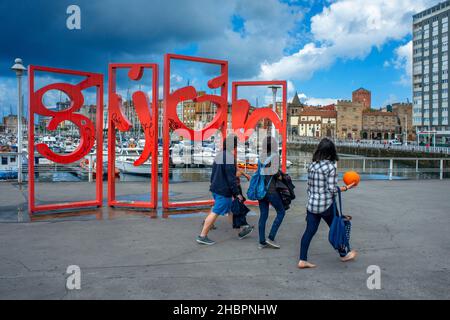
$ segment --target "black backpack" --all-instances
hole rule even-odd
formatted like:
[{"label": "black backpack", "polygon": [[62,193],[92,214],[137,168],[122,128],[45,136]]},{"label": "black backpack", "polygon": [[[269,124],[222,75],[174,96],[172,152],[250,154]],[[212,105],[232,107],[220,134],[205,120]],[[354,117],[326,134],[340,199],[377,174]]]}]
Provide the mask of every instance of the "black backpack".
[{"label": "black backpack", "polygon": [[287,174],[280,171],[281,179],[282,180],[277,179],[276,186],[277,192],[278,192],[280,196],[285,210],[289,210],[291,202],[295,199],[295,195],[294,190],[295,187],[290,176]]}]

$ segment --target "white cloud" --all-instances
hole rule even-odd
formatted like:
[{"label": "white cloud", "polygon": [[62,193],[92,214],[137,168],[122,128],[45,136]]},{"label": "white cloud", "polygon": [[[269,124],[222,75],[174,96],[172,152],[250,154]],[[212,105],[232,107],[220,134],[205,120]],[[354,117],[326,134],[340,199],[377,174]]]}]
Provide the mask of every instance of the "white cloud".
[{"label": "white cloud", "polygon": [[[16,78],[0,77],[0,123],[2,115],[8,115],[12,111],[13,114],[17,114],[18,103],[18,99],[17,82]],[[24,104],[24,109],[25,117],[28,112],[28,77],[25,75],[22,79],[22,92]]]},{"label": "white cloud", "polygon": [[401,40],[411,32],[412,15],[431,5],[435,1],[427,0],[374,0],[370,1],[362,0],[340,0],[332,3],[320,13],[311,18],[311,30],[313,41],[307,44],[296,53],[282,58],[274,63],[266,62],[261,65],[259,77],[271,79],[278,78],[289,78],[302,80],[309,79],[315,71],[329,67],[338,59],[364,59],[374,47],[379,49],[387,42],[391,40]]},{"label": "white cloud", "polygon": [[404,73],[401,77],[398,83],[405,85],[411,85],[412,69],[412,40],[407,43],[398,47],[394,51],[394,59],[389,63],[395,67],[393,68],[399,69],[403,69]]},{"label": "white cloud", "polygon": [[302,93],[298,95],[300,99],[304,104],[312,106],[324,106],[337,103],[337,100],[339,99],[329,98],[324,98],[308,97],[306,94]]},{"label": "white cloud", "polygon": [[395,103],[399,101],[397,96],[394,94],[390,94],[387,99],[383,102],[382,106],[385,106],[389,104]]},{"label": "white cloud", "polygon": [[337,103],[337,99],[329,98],[318,98],[310,97],[305,100],[305,104],[313,106],[324,106]]},{"label": "white cloud", "polygon": [[285,78],[296,79],[307,79],[311,77],[315,70],[330,66],[333,61],[326,53],[326,48],[315,47],[317,46],[313,43],[309,43],[298,52],[292,55],[284,57],[277,62],[273,63],[264,62],[261,66],[260,78],[267,79],[281,79]]},{"label": "white cloud", "polygon": [[295,94],[296,90],[295,84],[292,81],[288,80],[287,83],[287,96],[289,101],[289,97],[291,97]]},{"label": "white cloud", "polygon": [[291,8],[288,5],[277,0],[267,0],[263,1],[255,1],[235,2],[235,6],[232,11],[233,15],[241,17],[243,21],[243,31],[234,31],[231,24],[214,38],[208,39],[199,43],[199,56],[209,56],[229,60],[230,75],[241,78],[251,78],[259,73],[259,67],[265,60],[273,62],[279,60],[283,55],[283,50],[289,46],[291,39],[290,32],[295,28],[295,24],[303,17],[302,12],[303,8]]},{"label": "white cloud", "polygon": [[324,98],[310,97],[308,96],[304,93],[298,93],[298,96],[301,102],[307,105],[312,106],[324,106],[337,103],[337,100],[339,99],[331,98]]}]

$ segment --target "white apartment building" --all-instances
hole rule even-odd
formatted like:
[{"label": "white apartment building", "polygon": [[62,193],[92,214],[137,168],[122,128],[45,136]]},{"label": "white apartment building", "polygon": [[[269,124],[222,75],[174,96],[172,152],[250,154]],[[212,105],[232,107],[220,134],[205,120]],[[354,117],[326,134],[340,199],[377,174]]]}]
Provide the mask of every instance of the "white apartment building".
[{"label": "white apartment building", "polygon": [[413,120],[413,125],[417,127],[418,138],[427,140],[432,143],[448,143],[450,140],[450,131],[448,115],[448,63],[449,59],[448,42],[448,18],[450,10],[450,1],[446,1],[436,5],[413,16]]}]

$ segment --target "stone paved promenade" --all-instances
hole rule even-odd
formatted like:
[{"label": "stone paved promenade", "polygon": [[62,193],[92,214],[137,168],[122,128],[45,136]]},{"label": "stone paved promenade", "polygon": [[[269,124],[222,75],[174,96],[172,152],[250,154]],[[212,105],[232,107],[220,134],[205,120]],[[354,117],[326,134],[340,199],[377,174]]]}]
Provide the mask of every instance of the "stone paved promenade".
[{"label": "stone paved promenade", "polygon": [[[282,248],[278,250],[257,250],[257,231],[245,240],[238,240],[225,218],[218,222],[218,230],[212,231],[211,237],[218,242],[215,246],[205,247],[197,245],[194,240],[199,231],[204,212],[174,217],[150,219],[147,213],[106,208],[62,215],[34,217],[31,222],[26,209],[26,192],[13,183],[0,182],[0,299],[26,298],[51,299],[107,299],[314,299],[409,299],[450,298],[450,181],[427,180],[423,181],[365,181],[356,189],[345,194],[344,211],[353,216],[352,244],[360,253],[359,259],[348,264],[341,263],[327,242],[327,226],[323,223],[311,246],[309,259],[319,265],[316,270],[298,270],[296,266],[299,248],[299,238],[305,226],[305,182],[297,182],[298,199],[287,214],[277,239]],[[39,200],[44,203],[56,195],[67,200],[75,200],[92,195],[92,186],[81,182],[76,184],[57,183],[39,185]],[[171,187],[174,197],[195,199],[207,196],[207,183],[179,183]],[[76,264],[81,268],[81,290],[69,291],[65,288],[67,266]],[[368,265],[378,265],[381,269],[381,290],[369,290],[366,285]],[[144,193],[149,184],[129,183],[123,192],[136,195]],[[257,214],[248,218],[252,224],[257,224]]]}]

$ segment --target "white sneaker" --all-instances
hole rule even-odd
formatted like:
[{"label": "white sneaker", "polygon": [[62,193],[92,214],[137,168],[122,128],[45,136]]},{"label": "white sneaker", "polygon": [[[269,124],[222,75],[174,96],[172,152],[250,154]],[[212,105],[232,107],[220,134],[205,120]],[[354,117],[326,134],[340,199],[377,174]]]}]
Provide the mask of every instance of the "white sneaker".
[{"label": "white sneaker", "polygon": [[258,249],[263,249],[268,248],[268,244],[267,243],[263,244],[260,243],[258,246]]},{"label": "white sneaker", "polygon": [[266,242],[270,248],[276,249],[280,249],[280,247],[276,242],[269,239],[267,239]]}]

